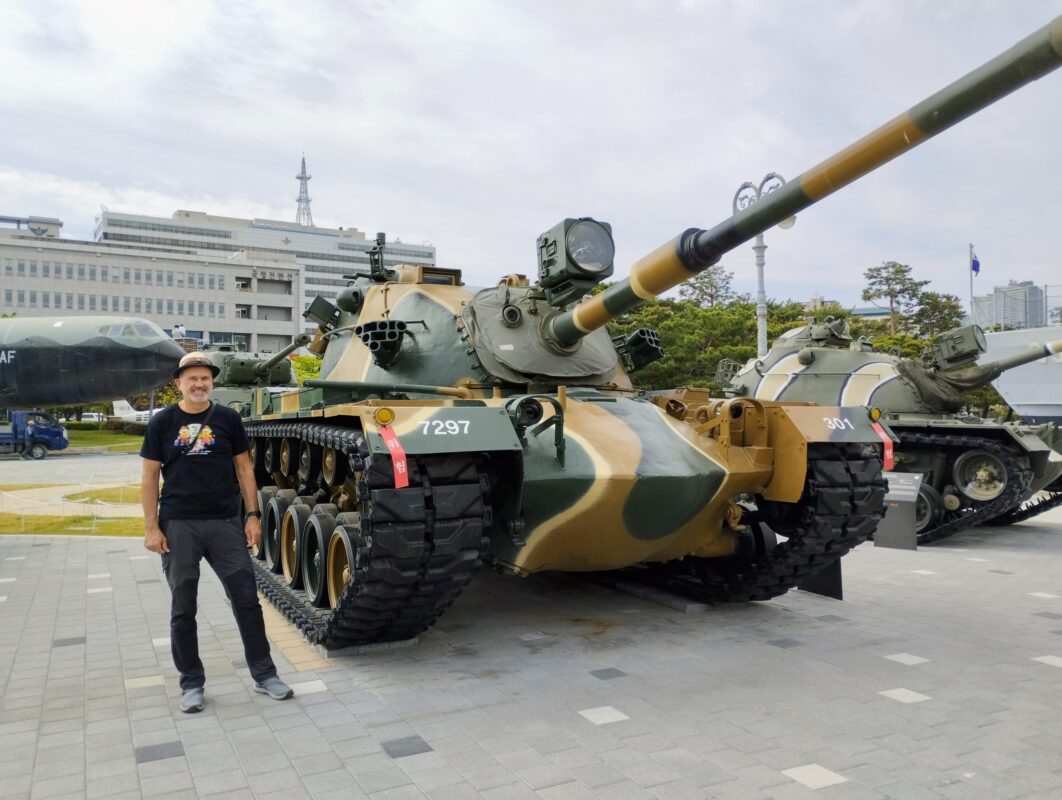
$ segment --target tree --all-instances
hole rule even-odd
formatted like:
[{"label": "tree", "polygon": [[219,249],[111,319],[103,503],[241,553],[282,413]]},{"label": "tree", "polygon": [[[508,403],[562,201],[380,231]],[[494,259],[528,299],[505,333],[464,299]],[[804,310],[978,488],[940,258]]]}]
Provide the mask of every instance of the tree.
[{"label": "tree", "polygon": [[[913,279],[910,266],[887,260],[879,266],[870,268],[864,272],[864,276],[867,282],[867,288],[862,291],[862,299],[882,308],[889,309],[889,319],[890,333],[895,335],[918,305],[919,298],[924,287],[930,284],[928,280],[918,281]],[[878,304],[875,300],[884,300],[885,304]]]},{"label": "tree", "polygon": [[297,380],[298,385],[301,387],[306,379],[315,379],[319,376],[322,359],[316,356],[307,354],[303,355],[294,356],[291,360],[293,372]]},{"label": "tree", "polygon": [[920,294],[918,300],[918,307],[911,316],[910,321],[919,336],[926,339],[931,339],[946,331],[956,327],[961,323],[965,315],[960,298],[952,294],[927,291]]},{"label": "tree", "polygon": [[681,299],[706,308],[730,301],[735,297],[731,287],[734,273],[726,271],[722,264],[717,263],[709,267],[681,285],[679,291],[679,295]]}]

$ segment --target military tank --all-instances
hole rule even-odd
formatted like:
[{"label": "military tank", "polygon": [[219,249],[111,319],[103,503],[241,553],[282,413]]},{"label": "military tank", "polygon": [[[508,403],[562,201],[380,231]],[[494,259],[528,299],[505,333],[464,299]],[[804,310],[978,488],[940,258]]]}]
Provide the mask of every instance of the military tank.
[{"label": "military tank", "polygon": [[[891,432],[900,439],[894,446],[895,469],[923,475],[916,507],[916,533],[922,545],[1007,514],[1040,490],[1054,484],[1062,474],[1062,457],[1052,448],[1054,427],[996,423],[962,411],[964,392],[986,385],[1007,370],[1062,351],[1062,340],[1031,347],[1028,351],[978,366],[975,361],[986,350],[984,334],[975,324],[944,332],[919,358],[911,359],[875,351],[866,339],[853,340],[847,320],[828,318],[823,322],[795,328],[781,336],[762,360],[754,360],[730,379],[725,395],[775,401],[802,401],[878,407]],[[1035,507],[1047,510],[1042,502]]]},{"label": "military tank", "polygon": [[270,394],[289,390],[296,385],[288,356],[297,349],[310,343],[311,337],[305,333],[293,338],[291,343],[275,354],[250,353],[230,344],[206,344],[199,351],[208,356],[219,372],[213,383],[212,397],[215,401],[231,407],[238,411],[250,413],[255,388],[269,387]]},{"label": "military tank", "polygon": [[614,245],[610,225],[587,218],[566,219],[538,238],[538,280],[511,273],[479,290],[464,285],[460,271],[426,266],[384,267],[385,236],[379,235],[366,272],[355,273],[334,303],[318,297],[304,315],[319,325],[310,349],[322,355],[321,377],[282,395],[256,390],[253,413],[245,418],[260,490],[266,541],[277,541],[276,557],[255,563],[260,589],[311,641],[333,647],[406,639],[430,627],[484,564],[517,576],[547,571],[600,572],[621,570],[704,601],[760,600],[778,596],[841,557],[872,534],[883,512],[882,449],[892,440],[866,408],[782,403],[749,398],[713,399],[701,390],[676,390],[647,396],[634,391],[628,374],[662,354],[656,334],[643,329],[615,342],[604,327],[617,316],[695,276],[723,254],[1061,63],[1062,16],[998,57],[712,229],[689,229],[634,263],[629,277],[585,298],[613,272]]}]

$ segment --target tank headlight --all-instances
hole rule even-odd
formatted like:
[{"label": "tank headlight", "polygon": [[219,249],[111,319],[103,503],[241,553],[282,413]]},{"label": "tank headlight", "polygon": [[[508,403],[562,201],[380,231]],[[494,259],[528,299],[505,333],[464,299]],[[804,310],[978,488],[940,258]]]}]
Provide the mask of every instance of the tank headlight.
[{"label": "tank headlight", "polygon": [[551,306],[560,307],[577,299],[588,292],[598,283],[612,274],[615,248],[610,225],[590,218],[567,218],[539,237],[537,245],[539,260],[539,284],[545,291]]},{"label": "tank headlight", "polygon": [[596,274],[612,268],[615,248],[611,235],[601,223],[587,219],[580,219],[566,231],[565,242],[569,256],[576,267],[590,274]]},{"label": "tank headlight", "polygon": [[395,420],[395,413],[392,409],[385,407],[377,409],[374,413],[374,420],[379,425],[389,425]]},{"label": "tank headlight", "polygon": [[878,422],[881,416],[881,412],[879,408],[875,407],[871,407],[868,411],[868,415],[869,419],[873,422]]}]

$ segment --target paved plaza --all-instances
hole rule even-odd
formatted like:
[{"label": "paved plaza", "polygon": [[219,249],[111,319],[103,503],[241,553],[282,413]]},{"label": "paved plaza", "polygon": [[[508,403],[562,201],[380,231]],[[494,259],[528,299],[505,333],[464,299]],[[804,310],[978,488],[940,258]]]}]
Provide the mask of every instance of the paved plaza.
[{"label": "paved plaza", "polygon": [[[168,644],[168,593],[157,559],[135,539],[0,535],[0,797],[420,798],[738,798],[1062,798],[1062,509],[1008,528],[982,528],[914,552],[862,546],[844,559],[845,601],[794,591],[772,602],[722,606],[688,614],[572,576],[545,575],[523,580],[483,573],[434,628],[407,647],[357,656],[326,657],[301,641],[272,610],[266,615],[280,674],[297,689],[295,699],[279,703],[253,692],[237,631],[220,584],[206,566],[200,592],[199,632],[207,675],[207,708],[199,715],[181,715]],[[27,481],[24,462],[0,462],[0,482]],[[84,457],[82,474],[101,464],[139,465],[135,457]],[[75,457],[28,465],[67,468]]]}]

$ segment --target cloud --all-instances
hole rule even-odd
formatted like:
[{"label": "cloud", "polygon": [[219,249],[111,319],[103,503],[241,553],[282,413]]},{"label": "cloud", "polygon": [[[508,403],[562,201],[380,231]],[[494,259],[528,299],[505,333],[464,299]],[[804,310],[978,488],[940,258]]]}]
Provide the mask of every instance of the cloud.
[{"label": "cloud", "polygon": [[[504,272],[534,273],[534,237],[564,216],[597,215],[614,223],[620,276],[637,257],[690,226],[709,226],[726,218],[736,186],[773,170],[791,178],[1047,22],[1058,9],[1045,0],[1021,3],[825,2],[811,6],[780,2],[540,2],[532,5],[477,2],[287,4],[201,1],[158,5],[126,2],[12,8],[0,33],[10,83],[0,103],[7,133],[0,157],[0,213],[61,216],[70,231],[90,232],[100,202],[121,211],[165,215],[187,207],[222,214],[294,218],[298,156],[307,152],[315,221],[435,244],[440,263],[464,269],[469,280],[487,284]],[[1060,210],[1052,182],[1062,166],[1058,74],[1013,96],[802,215],[793,231],[768,233],[768,291],[798,298],[817,291],[856,301],[864,268],[888,259],[905,260],[943,291],[962,290],[965,276],[955,268],[973,239],[983,260],[1015,277],[1048,282],[1060,266],[1049,228]],[[727,257],[741,280],[755,272],[747,245]]]}]

